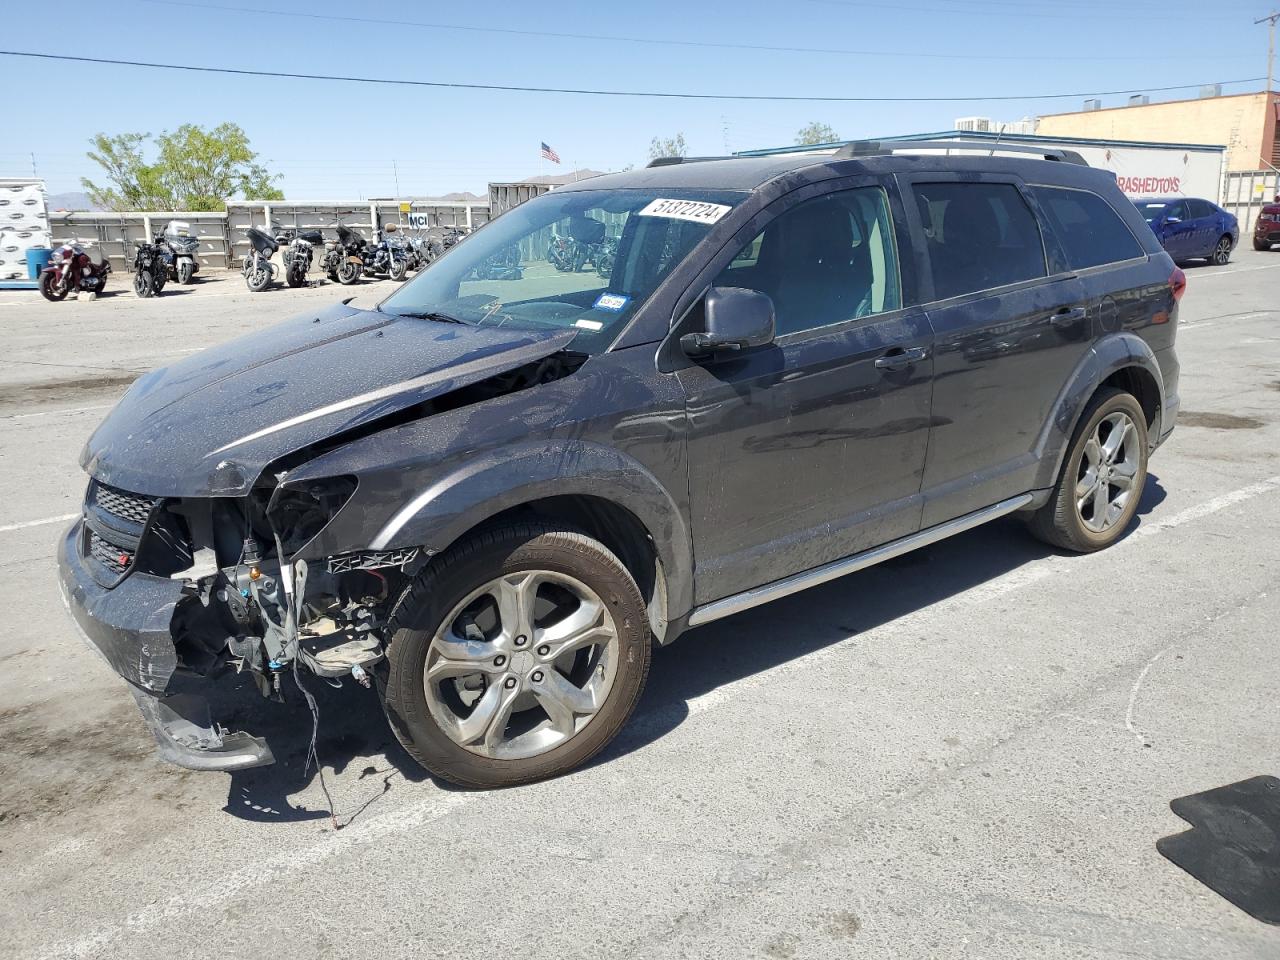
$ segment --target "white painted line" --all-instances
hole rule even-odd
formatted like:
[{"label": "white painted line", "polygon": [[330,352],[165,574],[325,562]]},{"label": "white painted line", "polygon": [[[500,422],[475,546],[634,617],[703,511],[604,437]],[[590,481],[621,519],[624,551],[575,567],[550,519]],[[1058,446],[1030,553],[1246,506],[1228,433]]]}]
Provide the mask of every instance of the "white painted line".
[{"label": "white painted line", "polygon": [[[88,936],[54,944],[44,957],[127,956],[129,952],[111,946],[118,940],[164,926],[179,926],[185,916],[234,900],[284,874],[294,873],[324,862],[355,845],[371,841],[385,841],[439,819],[456,810],[487,802],[491,794],[459,794],[433,790],[424,784],[422,796],[404,807],[325,835],[321,840],[294,853],[281,852],[278,857],[249,864],[228,874],[206,877],[188,884],[182,893],[106,924]],[[1027,568],[1019,569],[943,602],[928,606],[884,625],[896,629],[916,629],[916,621],[935,616],[952,606],[981,603],[1042,579],[1058,564],[1091,562],[1089,557],[1068,558],[1052,556]],[[865,634],[856,634],[837,643],[687,701],[688,716],[695,716],[738,698],[742,692],[773,683],[774,679],[841,656],[848,648],[865,640]],[[1280,488],[1280,476],[1274,476],[1184,510],[1161,521],[1147,522],[1113,549],[1134,541],[1145,530],[1147,536],[1174,528]],[[654,722],[659,716],[636,717],[633,722]],[[1137,693],[1131,692],[1131,704]]]},{"label": "white painted line", "polygon": [[1188,287],[1200,280],[1204,280],[1237,275],[1240,273],[1260,270],[1280,268],[1280,263],[1238,268],[1220,272],[1199,274],[1199,272],[1194,272],[1188,275]]},{"label": "white painted line", "polygon": [[46,411],[9,415],[0,417],[0,421],[18,420],[59,415],[72,415],[87,412],[103,410],[112,408],[116,404],[101,404],[80,407],[64,408]]},{"label": "white painted line", "polygon": [[68,521],[80,517],[79,513],[64,515],[0,526],[0,533],[13,531]]}]

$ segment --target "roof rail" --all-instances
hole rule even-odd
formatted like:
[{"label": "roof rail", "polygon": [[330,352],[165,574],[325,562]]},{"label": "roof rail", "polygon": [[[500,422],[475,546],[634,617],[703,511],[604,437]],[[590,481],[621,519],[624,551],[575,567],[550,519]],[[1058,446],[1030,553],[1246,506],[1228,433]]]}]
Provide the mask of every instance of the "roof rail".
[{"label": "roof rail", "polygon": [[687,163],[731,159],[735,158],[731,156],[697,156],[693,157],[677,156],[666,156],[653,159],[646,166],[649,168]]},{"label": "roof rail", "polygon": [[986,151],[990,156],[999,151],[1032,155],[1046,160],[1088,165],[1080,153],[1069,149],[1031,145],[1022,143],[1002,143],[998,140],[992,141],[953,139],[933,140],[867,141],[850,141],[839,146],[832,155],[836,159],[845,159],[891,155],[897,152],[909,152],[913,150],[943,150],[958,149]]}]

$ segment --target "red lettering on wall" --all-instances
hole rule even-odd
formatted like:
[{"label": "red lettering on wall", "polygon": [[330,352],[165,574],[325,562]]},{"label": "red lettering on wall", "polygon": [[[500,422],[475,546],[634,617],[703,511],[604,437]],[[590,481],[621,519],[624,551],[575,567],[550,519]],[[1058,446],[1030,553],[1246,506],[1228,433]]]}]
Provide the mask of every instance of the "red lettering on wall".
[{"label": "red lettering on wall", "polygon": [[1141,177],[1117,176],[1117,182],[1124,193],[1134,195],[1148,195],[1181,194],[1181,177]]}]

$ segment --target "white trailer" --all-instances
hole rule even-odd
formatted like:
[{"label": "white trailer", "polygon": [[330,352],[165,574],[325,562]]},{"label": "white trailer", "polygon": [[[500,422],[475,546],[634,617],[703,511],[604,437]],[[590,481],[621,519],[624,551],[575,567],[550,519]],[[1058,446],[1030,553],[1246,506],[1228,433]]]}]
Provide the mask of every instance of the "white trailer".
[{"label": "white trailer", "polygon": [[26,250],[33,247],[50,247],[51,241],[44,180],[30,178],[0,178],[0,281],[27,280]]}]

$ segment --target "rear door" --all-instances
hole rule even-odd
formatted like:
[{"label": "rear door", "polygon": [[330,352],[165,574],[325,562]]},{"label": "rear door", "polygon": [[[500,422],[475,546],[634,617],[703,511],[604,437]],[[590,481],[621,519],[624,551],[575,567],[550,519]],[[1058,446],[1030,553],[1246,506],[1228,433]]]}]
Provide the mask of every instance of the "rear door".
[{"label": "rear door", "polygon": [[1220,235],[1218,229],[1218,219],[1213,208],[1207,201],[1197,198],[1188,198],[1187,202],[1189,215],[1193,228],[1191,233],[1193,249],[1192,257],[1209,257]]},{"label": "rear door", "polygon": [[[753,220],[695,284],[754,289],[772,297],[776,313],[776,341],[769,346],[695,363],[679,354],[675,371],[687,396],[689,470],[698,603],[705,603],[835,560],[918,530],[920,515],[920,485],[929,433],[932,336],[923,310],[913,304],[914,285],[902,283],[898,239],[904,233],[902,207],[892,183],[864,177],[796,190]],[[681,321],[669,343],[700,324],[700,299]]]},{"label": "rear door", "polygon": [[923,484],[923,527],[928,527],[1028,491],[1033,487],[1038,459],[1036,447],[1042,429],[1067,378],[1088,349],[1089,306],[1083,285],[1071,270],[1051,266],[1034,201],[1018,178],[992,175],[953,177],[933,175],[908,178],[904,191],[908,215],[919,218],[919,231],[926,237],[933,291],[926,307],[935,335],[932,423]]},{"label": "rear door", "polygon": [[1170,203],[1164,213],[1160,235],[1165,249],[1176,262],[1199,255],[1196,251],[1195,224],[1191,217],[1188,202],[1180,199]]}]

